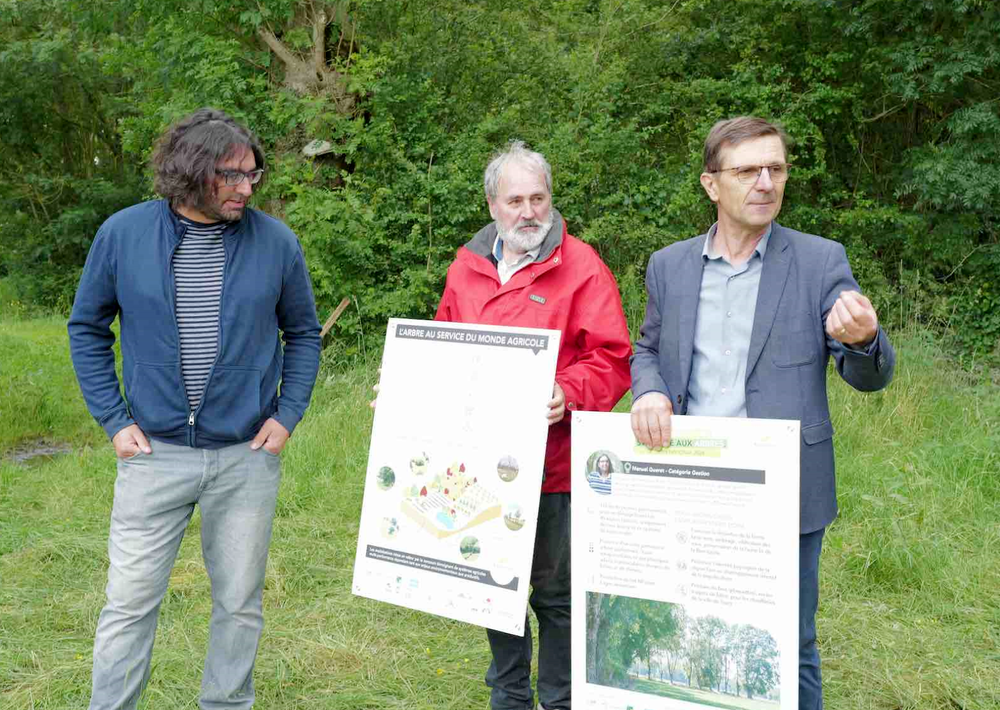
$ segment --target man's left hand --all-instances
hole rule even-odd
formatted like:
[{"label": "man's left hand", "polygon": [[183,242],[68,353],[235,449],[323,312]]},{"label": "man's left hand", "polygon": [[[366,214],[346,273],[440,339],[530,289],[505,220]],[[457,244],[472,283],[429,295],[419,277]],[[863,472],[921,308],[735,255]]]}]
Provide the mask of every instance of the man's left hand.
[{"label": "man's left hand", "polygon": [[828,336],[839,342],[852,346],[861,347],[866,346],[872,342],[878,331],[878,321],[876,313],[869,299],[856,291],[842,291],[827,317],[826,324],[826,332]]},{"label": "man's left hand", "polygon": [[262,426],[250,446],[252,450],[256,450],[262,447],[268,452],[274,455],[279,455],[283,449],[290,435],[287,429],[273,418],[269,418]]},{"label": "man's left hand", "polygon": [[565,412],[565,396],[564,392],[558,383],[554,383],[553,390],[553,397],[548,403],[548,409],[547,416],[548,424],[551,426],[559,422],[564,418]]}]

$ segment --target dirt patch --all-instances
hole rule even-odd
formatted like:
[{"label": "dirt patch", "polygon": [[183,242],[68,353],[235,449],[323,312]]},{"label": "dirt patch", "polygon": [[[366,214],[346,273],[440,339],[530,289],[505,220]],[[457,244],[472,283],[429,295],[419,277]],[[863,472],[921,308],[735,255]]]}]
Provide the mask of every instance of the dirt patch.
[{"label": "dirt patch", "polygon": [[72,448],[69,444],[58,442],[31,442],[33,443],[23,444],[16,447],[3,457],[13,463],[18,464],[25,463],[34,459],[42,457],[50,458],[71,452]]}]

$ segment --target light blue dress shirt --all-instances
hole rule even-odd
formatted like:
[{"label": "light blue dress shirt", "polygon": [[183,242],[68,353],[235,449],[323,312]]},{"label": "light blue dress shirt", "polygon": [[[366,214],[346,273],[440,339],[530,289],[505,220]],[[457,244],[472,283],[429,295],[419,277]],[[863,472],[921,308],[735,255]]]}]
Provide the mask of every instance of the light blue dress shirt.
[{"label": "light blue dress shirt", "polygon": [[717,228],[717,223],[708,232],[702,256],[704,263],[696,322],[691,375],[689,383],[687,415],[747,417],[745,387],[747,360],[764,257],[771,232],[770,224],[750,258],[739,266],[733,266],[715,251],[713,243]]}]

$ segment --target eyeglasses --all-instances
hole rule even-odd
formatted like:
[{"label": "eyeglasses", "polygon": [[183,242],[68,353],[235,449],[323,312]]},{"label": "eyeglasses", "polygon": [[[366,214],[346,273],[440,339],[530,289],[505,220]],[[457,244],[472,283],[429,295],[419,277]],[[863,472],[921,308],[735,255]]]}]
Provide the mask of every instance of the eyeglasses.
[{"label": "eyeglasses", "polygon": [[264,171],[263,169],[256,169],[248,172],[233,170],[217,170],[216,174],[222,177],[227,186],[234,186],[239,185],[246,178],[251,185],[259,183]]},{"label": "eyeglasses", "polygon": [[791,164],[787,163],[777,163],[768,165],[757,165],[741,166],[711,171],[713,173],[730,172],[734,173],[738,181],[743,184],[755,184],[759,178],[763,170],[767,169],[772,183],[784,183],[787,179]]}]

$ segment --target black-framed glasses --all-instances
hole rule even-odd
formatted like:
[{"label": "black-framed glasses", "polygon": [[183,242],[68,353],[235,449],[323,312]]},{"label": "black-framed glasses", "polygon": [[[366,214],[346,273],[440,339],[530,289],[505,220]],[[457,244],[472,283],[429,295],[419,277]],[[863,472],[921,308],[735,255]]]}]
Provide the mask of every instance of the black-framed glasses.
[{"label": "black-framed glasses", "polygon": [[782,183],[787,180],[791,164],[787,163],[777,163],[765,165],[750,165],[721,169],[711,172],[715,173],[728,172],[732,172],[740,183],[745,184],[755,184],[765,168],[768,170],[769,176],[773,183]]},{"label": "black-framed glasses", "polygon": [[263,168],[246,172],[235,170],[219,170],[215,173],[222,177],[227,186],[234,186],[239,185],[246,178],[251,185],[256,184],[259,182],[264,172]]}]

